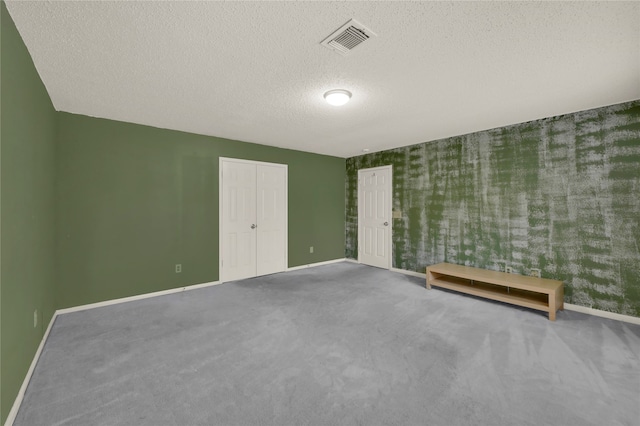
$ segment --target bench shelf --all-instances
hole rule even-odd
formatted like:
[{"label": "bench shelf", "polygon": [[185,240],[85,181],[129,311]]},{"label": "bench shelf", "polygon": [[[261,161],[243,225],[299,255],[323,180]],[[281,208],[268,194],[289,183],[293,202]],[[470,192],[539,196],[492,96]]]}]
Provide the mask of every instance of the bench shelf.
[{"label": "bench shelf", "polygon": [[557,310],[562,310],[564,294],[563,285],[561,281],[519,275],[445,263],[441,263],[427,267],[426,287],[436,286],[498,301],[548,312],[550,320],[555,320]]}]

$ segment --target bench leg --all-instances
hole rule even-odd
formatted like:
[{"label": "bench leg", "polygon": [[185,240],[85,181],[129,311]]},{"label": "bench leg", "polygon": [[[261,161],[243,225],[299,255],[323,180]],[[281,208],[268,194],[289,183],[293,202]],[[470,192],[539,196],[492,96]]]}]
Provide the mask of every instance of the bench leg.
[{"label": "bench leg", "polygon": [[557,297],[556,292],[553,292],[548,294],[549,314],[549,320],[551,321],[555,321],[556,319],[556,312],[558,307],[557,304]]},{"label": "bench leg", "polygon": [[556,308],[560,310],[564,310],[564,288],[562,287],[557,290],[555,297],[556,303]]}]

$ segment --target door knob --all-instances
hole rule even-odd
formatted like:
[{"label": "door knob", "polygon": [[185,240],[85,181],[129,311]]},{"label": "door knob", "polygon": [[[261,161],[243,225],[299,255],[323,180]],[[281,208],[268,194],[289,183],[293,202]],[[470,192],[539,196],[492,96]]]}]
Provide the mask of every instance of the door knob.
[{"label": "door knob", "polygon": [[253,223],[251,226],[251,229],[255,229],[256,227],[255,223],[254,225]]},{"label": "door knob", "polygon": [[390,224],[388,222],[383,222],[385,223],[382,225],[387,226]]}]

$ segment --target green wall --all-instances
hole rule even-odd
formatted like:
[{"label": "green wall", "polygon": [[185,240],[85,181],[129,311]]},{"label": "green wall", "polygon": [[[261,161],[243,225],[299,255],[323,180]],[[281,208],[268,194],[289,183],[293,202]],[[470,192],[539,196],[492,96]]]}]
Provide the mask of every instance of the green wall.
[{"label": "green wall", "polygon": [[[345,159],[337,158],[64,113],[55,112],[45,88],[4,4],[0,1],[2,18],[1,97],[1,278],[0,285],[1,346],[0,425],[4,423],[51,317],[56,309],[218,280],[218,160],[220,156],[287,164],[289,176],[289,267],[344,257],[344,199]],[[182,263],[183,273],[175,274],[175,263]],[[33,327],[33,314],[38,310],[38,326]],[[309,246],[314,246],[314,254],[309,253]]]},{"label": "green wall", "polygon": [[[289,267],[344,257],[344,197],[345,163],[344,159],[221,139],[60,112],[57,152],[57,267],[56,307],[62,308],[194,284],[218,280],[218,168],[220,156],[287,164],[289,181]],[[182,264],[182,273],[176,275],[174,268],[177,263]],[[314,254],[309,254],[309,246],[314,246]]]},{"label": "green wall", "polygon": [[[0,277],[1,367],[0,425],[4,423],[47,326],[54,312],[54,147],[56,131],[56,113],[32,62],[31,58],[8,13],[4,2],[0,2],[1,26],[1,85],[0,180],[1,270]],[[34,310],[38,310],[38,325],[34,327]]]},{"label": "green wall", "polygon": [[565,281],[565,300],[570,303],[640,317],[640,100],[618,105],[540,120],[347,159],[346,208],[346,258],[357,258],[357,169],[389,164],[393,166],[393,209],[401,212],[401,218],[393,220],[393,267],[423,273],[426,266],[443,261],[497,270],[507,262],[517,273],[528,274],[531,268],[541,268],[543,276]]}]

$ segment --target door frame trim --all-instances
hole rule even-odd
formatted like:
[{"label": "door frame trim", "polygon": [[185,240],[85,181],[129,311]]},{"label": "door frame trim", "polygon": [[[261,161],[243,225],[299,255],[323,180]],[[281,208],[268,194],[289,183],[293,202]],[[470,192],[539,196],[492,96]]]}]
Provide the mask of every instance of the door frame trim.
[{"label": "door frame trim", "polygon": [[362,263],[361,258],[362,236],[360,218],[362,213],[361,211],[362,207],[361,200],[361,181],[362,173],[380,170],[388,170],[390,178],[387,184],[387,189],[389,194],[387,206],[389,221],[389,236],[387,245],[387,249],[389,254],[388,264],[386,269],[391,269],[392,265],[392,255],[393,219],[392,215],[393,205],[393,187],[392,183],[393,179],[393,169],[392,165],[387,165],[381,166],[363,169],[358,169],[358,204],[357,208],[358,214],[358,222],[357,226],[358,232],[358,263]]},{"label": "door frame trim", "polygon": [[219,205],[218,211],[219,221],[218,236],[219,248],[218,257],[219,275],[218,279],[220,283],[224,282],[223,271],[223,260],[222,256],[223,252],[223,195],[222,162],[232,162],[246,164],[261,165],[276,166],[284,169],[285,175],[285,187],[284,208],[285,224],[284,229],[285,233],[284,244],[285,267],[284,271],[288,270],[288,165],[286,164],[249,160],[237,158],[225,157],[220,156],[218,166],[219,170],[218,173]]}]

